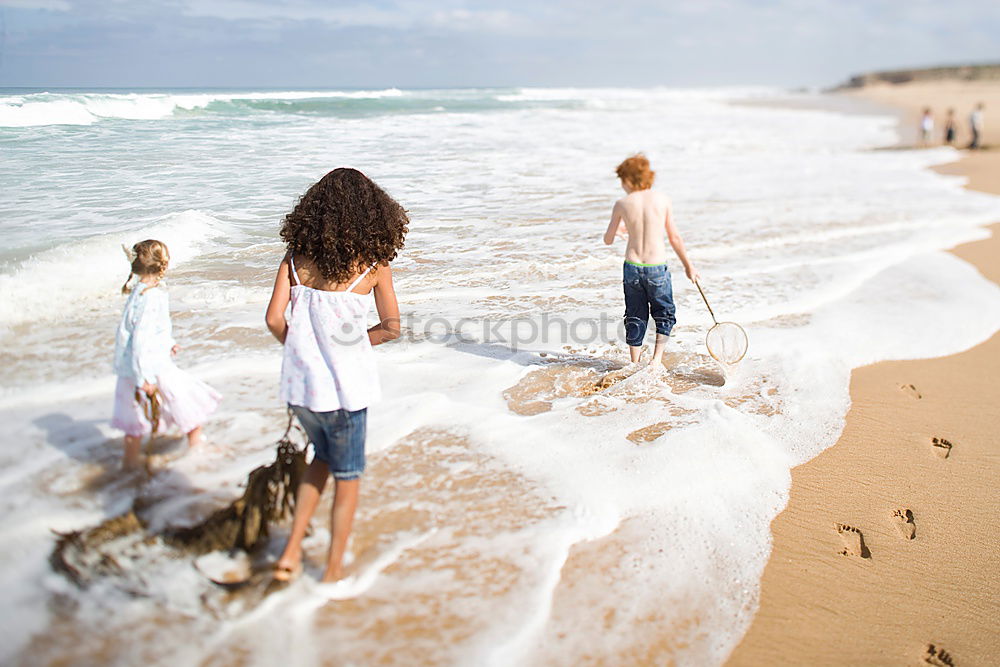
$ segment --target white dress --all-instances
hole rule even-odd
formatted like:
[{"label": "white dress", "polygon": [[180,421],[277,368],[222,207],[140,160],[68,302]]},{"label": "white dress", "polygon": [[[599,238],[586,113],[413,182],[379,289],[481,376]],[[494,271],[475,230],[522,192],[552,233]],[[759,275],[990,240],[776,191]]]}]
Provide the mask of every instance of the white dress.
[{"label": "white dress", "polygon": [[371,295],[352,292],[371,268],[364,272],[344,291],[325,291],[302,285],[297,275],[293,258],[289,256],[293,285],[291,289],[291,312],[284,347],[281,381],[281,397],[288,405],[304,407],[314,412],[328,412],[341,409],[355,411],[366,408],[380,399],[380,391],[374,353],[367,332],[367,315],[370,309]]},{"label": "white dress", "polygon": [[140,281],[130,294],[125,304],[116,337],[114,370],[118,377],[111,425],[132,436],[141,436],[151,432],[152,426],[145,415],[142,404],[136,400],[136,391],[144,402],[142,387],[145,382],[156,385],[161,403],[161,432],[172,426],[186,433],[201,425],[217,407],[221,397],[214,389],[179,368],[173,363],[171,352],[174,343],[169,312],[169,300],[166,290],[159,286],[151,287]]}]

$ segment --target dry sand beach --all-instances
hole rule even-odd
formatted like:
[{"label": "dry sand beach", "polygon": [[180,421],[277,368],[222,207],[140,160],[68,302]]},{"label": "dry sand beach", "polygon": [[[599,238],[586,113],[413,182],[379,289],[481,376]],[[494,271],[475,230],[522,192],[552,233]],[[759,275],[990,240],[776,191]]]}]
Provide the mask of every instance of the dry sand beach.
[{"label": "dry sand beach", "polygon": [[[730,665],[811,665],[872,664],[991,665],[1000,663],[1000,634],[995,626],[1000,607],[1000,496],[997,481],[1000,470],[1000,333],[969,351],[937,359],[880,363],[854,370],[850,388],[852,403],[839,443],[793,471],[789,506],[773,521],[774,550],[763,577],[760,607],[751,628],[729,660]],[[932,106],[940,126],[945,108],[956,107],[959,123],[958,145],[968,143],[967,113],[976,101],[986,103],[985,150],[966,154],[958,162],[937,168],[942,173],[967,175],[969,188],[1000,194],[1000,84],[944,82],[871,87],[846,94],[900,109],[904,144],[914,135],[921,107]],[[993,238],[956,247],[951,252],[976,266],[984,276],[1000,284],[1000,225],[992,226]]]}]

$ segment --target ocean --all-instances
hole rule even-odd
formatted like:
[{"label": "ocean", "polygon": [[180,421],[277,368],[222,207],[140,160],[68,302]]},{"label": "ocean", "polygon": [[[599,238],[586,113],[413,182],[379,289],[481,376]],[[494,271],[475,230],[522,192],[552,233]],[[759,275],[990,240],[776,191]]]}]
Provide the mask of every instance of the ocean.
[{"label": "ocean", "polygon": [[[926,169],[958,157],[951,148],[880,150],[897,142],[897,118],[889,113],[823,110],[824,95],[769,89],[482,89],[451,90],[249,91],[41,91],[0,89],[0,483],[3,523],[0,661],[178,664],[561,664],[674,661],[681,665],[720,664],[740,639],[756,610],[760,577],[770,552],[769,524],[789,498],[790,470],[836,442],[848,409],[850,370],[879,360],[928,357],[957,352],[988,338],[1000,325],[1000,289],[944,249],[989,235],[984,225],[1000,219],[1000,198],[963,190],[963,180]],[[326,498],[306,544],[308,577],[258,603],[226,594],[155,543],[134,557],[127,588],[111,578],[80,591],[48,566],[54,532],[81,529],[127,509],[138,492],[158,497],[152,527],[190,523],[237,496],[248,470],[271,460],[286,419],[277,388],[281,349],[264,328],[263,314],[283,248],[277,234],[282,218],[311,183],[340,165],[362,169],[408,209],[412,220],[406,246],[393,266],[405,335],[376,349],[384,398],[369,411],[368,461],[345,584],[331,590],[314,584],[326,552]],[[114,384],[110,361],[128,265],[120,247],[149,237],[167,242],[173,261],[167,279],[180,364],[226,396],[206,430],[210,442],[140,488],[116,474],[122,439],[108,424]],[[678,323],[662,369],[623,373],[629,356],[622,337],[621,242],[608,249],[600,240],[620,191],[613,167],[638,150],[649,156],[717,317],[744,325],[751,347],[739,366],[724,369],[707,355],[703,337],[713,321],[677,261],[671,262]],[[267,553],[278,554],[284,533],[277,532]]]}]

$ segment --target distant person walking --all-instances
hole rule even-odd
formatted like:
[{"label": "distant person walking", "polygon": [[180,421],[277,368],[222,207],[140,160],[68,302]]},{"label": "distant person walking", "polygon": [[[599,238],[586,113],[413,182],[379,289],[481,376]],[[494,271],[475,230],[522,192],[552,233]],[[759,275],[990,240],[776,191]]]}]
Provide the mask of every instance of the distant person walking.
[{"label": "distant person walking", "polygon": [[952,145],[956,137],[955,118],[955,112],[954,108],[948,108],[944,129],[944,142],[948,145]]},{"label": "distant person walking", "polygon": [[984,105],[981,101],[970,114],[969,119],[972,138],[968,148],[973,149],[977,149],[981,148],[980,142],[984,127],[984,120],[983,115]]},{"label": "distant person walking", "polygon": [[926,146],[930,144],[934,127],[934,122],[930,107],[924,108],[920,123],[920,141],[921,145]]}]

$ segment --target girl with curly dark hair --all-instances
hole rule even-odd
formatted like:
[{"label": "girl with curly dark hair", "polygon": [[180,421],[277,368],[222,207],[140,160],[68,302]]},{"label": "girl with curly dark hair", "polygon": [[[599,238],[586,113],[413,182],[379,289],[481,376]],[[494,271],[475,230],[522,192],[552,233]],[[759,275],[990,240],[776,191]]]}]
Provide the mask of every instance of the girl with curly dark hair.
[{"label": "girl with curly dark hair", "polygon": [[[379,399],[380,391],[372,347],[399,337],[399,312],[389,264],[403,245],[409,219],[404,209],[377,185],[356,169],[340,168],[330,172],[310,188],[284,220],[280,233],[288,249],[280,264],[266,316],[267,327],[284,346],[280,394],[298,418],[314,447],[314,456],[299,487],[291,535],[272,575],[279,581],[289,581],[301,571],[301,543],[330,473],[336,478],[331,522],[331,540],[323,582],[341,579],[342,562],[357,503],[360,479],[365,466],[364,450],[367,407]],[[380,323],[366,328],[372,293]],[[291,303],[290,317],[286,320],[285,309]]]}]

